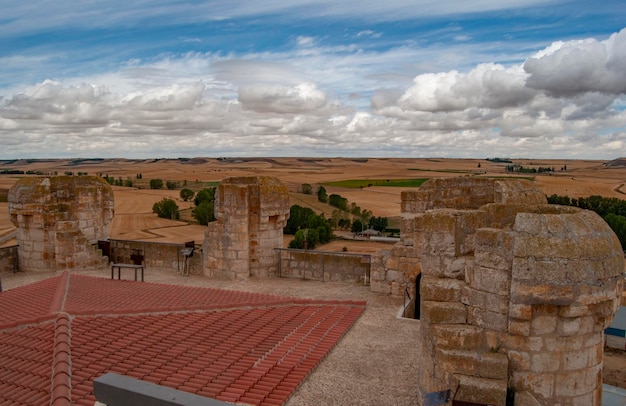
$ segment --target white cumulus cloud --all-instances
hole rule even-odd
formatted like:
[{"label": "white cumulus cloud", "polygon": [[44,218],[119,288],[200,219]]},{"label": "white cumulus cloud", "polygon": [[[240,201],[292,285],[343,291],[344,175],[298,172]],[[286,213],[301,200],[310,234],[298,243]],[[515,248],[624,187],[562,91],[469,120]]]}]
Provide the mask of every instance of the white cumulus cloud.
[{"label": "white cumulus cloud", "polygon": [[245,86],[239,89],[238,99],[244,109],[251,110],[261,113],[297,114],[298,113],[313,112],[322,108],[326,105],[327,101],[325,93],[319,90],[314,84],[308,83],[302,83],[292,87],[280,85],[274,85],[262,84]]},{"label": "white cumulus cloud", "polygon": [[614,94],[622,94],[626,92],[626,28],[603,42],[592,39],[556,43],[526,61],[523,68],[529,75],[527,86],[534,89],[545,91],[557,97],[575,95],[580,93],[595,92]]}]

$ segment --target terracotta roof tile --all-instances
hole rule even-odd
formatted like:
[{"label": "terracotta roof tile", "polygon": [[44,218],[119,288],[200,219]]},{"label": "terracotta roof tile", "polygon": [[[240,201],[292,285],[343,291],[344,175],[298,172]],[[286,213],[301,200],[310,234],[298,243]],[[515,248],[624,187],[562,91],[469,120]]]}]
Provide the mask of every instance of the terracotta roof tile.
[{"label": "terracotta roof tile", "polygon": [[92,379],[110,371],[197,394],[234,402],[254,404],[282,404],[347,331],[364,310],[365,302],[354,302],[305,300],[242,292],[103,279],[65,273],[61,276],[0,294],[0,403],[19,403],[18,399],[28,395],[30,404],[68,404],[94,404]]},{"label": "terracotta roof tile", "polygon": [[0,295],[0,330],[30,323],[34,323],[43,318],[43,320],[54,318],[50,315],[50,308],[56,293],[60,277],[55,277],[30,285],[21,288],[4,291]]}]

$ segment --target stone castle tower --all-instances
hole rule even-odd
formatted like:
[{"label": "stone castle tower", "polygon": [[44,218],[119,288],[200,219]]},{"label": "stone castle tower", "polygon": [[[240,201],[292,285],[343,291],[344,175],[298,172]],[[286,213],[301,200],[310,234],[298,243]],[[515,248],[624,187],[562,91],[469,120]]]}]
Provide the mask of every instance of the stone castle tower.
[{"label": "stone castle tower", "polygon": [[114,208],[114,201],[112,189],[102,178],[90,176],[54,176],[50,177],[22,177],[11,189],[8,196],[9,212],[12,222],[17,228],[19,269],[25,271],[52,271],[70,269],[89,269],[103,266],[103,256],[96,248],[97,240],[108,240]]},{"label": "stone castle tower", "polygon": [[216,221],[209,224],[205,237],[203,250],[206,254],[205,267],[205,275],[216,278],[237,279],[244,279],[250,276],[276,276],[278,268],[278,256],[273,249],[283,247],[283,229],[289,217],[290,206],[287,188],[278,179],[271,177],[233,177],[223,180],[216,189],[215,209]]},{"label": "stone castle tower", "polygon": [[[623,289],[624,256],[618,239],[606,223],[595,212],[546,204],[545,196],[529,182],[470,178],[428,180],[419,190],[403,194],[403,240],[390,252],[378,259],[377,282],[379,289],[419,276],[418,293],[421,323],[418,397],[420,404],[451,405],[453,401],[475,404],[530,406],[563,405],[600,405],[602,389],[603,330],[609,325],[618,305],[618,298]],[[404,269],[383,268],[380,264],[397,266],[406,265]],[[385,276],[390,270],[398,282]]]}]

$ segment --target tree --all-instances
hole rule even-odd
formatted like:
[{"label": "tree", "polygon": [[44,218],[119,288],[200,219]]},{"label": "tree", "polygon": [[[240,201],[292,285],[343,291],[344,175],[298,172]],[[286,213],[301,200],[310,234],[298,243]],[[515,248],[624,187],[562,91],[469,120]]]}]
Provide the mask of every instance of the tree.
[{"label": "tree", "polygon": [[176,220],[180,219],[180,215],[178,206],[174,200],[166,198],[163,198],[161,201],[154,203],[152,211],[158,215],[158,217]]},{"label": "tree", "polygon": [[341,229],[347,229],[351,227],[351,220],[346,218],[341,218],[338,222],[337,226]]},{"label": "tree", "polygon": [[364,224],[367,224],[370,220],[373,214],[372,211],[365,209],[364,208],[361,212],[360,216],[359,216],[361,220]]},{"label": "tree", "polygon": [[313,230],[317,230],[318,240],[321,243],[328,243],[333,236],[332,228],[329,221],[322,215],[324,214],[318,215],[312,214],[307,219],[307,228]]},{"label": "tree", "polygon": [[180,192],[180,196],[182,200],[186,202],[192,200],[195,194],[192,190],[187,188],[183,188]]},{"label": "tree", "polygon": [[204,201],[210,201],[210,202],[214,201],[216,188],[214,187],[212,188],[206,188],[199,191],[196,195],[194,201],[194,205],[198,206]]},{"label": "tree", "polygon": [[344,211],[343,211],[339,209],[334,209],[332,212],[331,216],[332,222],[335,226],[341,229],[348,229],[351,223],[350,215]]},{"label": "tree", "polygon": [[351,232],[355,233],[359,233],[363,231],[364,227],[362,222],[360,220],[356,219],[352,222]]},{"label": "tree", "polygon": [[356,203],[352,202],[351,204],[350,202],[350,213],[358,217],[361,215],[361,208]]},{"label": "tree", "polygon": [[306,183],[305,183],[301,185],[301,193],[306,194],[312,194],[312,187],[310,184]]},{"label": "tree", "polygon": [[161,189],[163,186],[163,180],[159,179],[151,179],[149,182],[150,188],[153,189]]},{"label": "tree", "polygon": [[303,207],[298,205],[294,205],[290,207],[290,216],[285,227],[284,226],[283,233],[293,235],[299,230],[307,227],[307,221],[310,216],[315,214],[312,209]]},{"label": "tree", "polygon": [[289,248],[304,249],[313,249],[319,241],[319,236],[317,230],[311,229],[302,229],[297,231],[295,235],[293,240],[289,243]]},{"label": "tree", "polygon": [[369,226],[375,230],[382,232],[385,231],[385,230],[388,225],[388,218],[386,217],[378,217],[374,216],[369,219]]},{"label": "tree", "polygon": [[320,185],[317,192],[319,202],[327,203],[328,201],[328,196],[326,190],[323,186]]},{"label": "tree", "polygon": [[348,200],[345,198],[337,194],[331,194],[328,199],[328,203],[333,206],[345,211],[348,211]]},{"label": "tree", "polygon": [[214,213],[214,201],[203,201],[192,210],[192,215],[200,225],[207,225],[208,223],[216,220]]},{"label": "tree", "polygon": [[604,217],[604,219],[614,232],[617,236],[622,246],[623,251],[626,246],[626,217],[611,213]]},{"label": "tree", "polygon": [[166,186],[168,190],[172,190],[176,189],[177,185],[177,183],[173,181],[166,181]]}]

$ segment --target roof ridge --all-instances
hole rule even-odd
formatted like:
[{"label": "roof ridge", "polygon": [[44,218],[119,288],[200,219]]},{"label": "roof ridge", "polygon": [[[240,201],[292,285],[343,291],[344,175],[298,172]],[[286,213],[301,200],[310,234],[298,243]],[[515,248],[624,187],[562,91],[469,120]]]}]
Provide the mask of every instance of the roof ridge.
[{"label": "roof ridge", "polygon": [[57,288],[55,292],[55,296],[51,302],[50,309],[50,313],[53,314],[59,312],[63,310],[68,290],[70,277],[68,271],[64,271],[61,275],[59,280],[57,284]]},{"label": "roof ridge", "polygon": [[65,406],[70,404],[71,400],[71,319],[70,315],[64,312],[59,312],[55,320],[54,349],[52,362],[51,385],[51,391],[50,406]]},{"label": "roof ridge", "polygon": [[292,298],[287,298],[287,300],[277,300],[257,303],[251,302],[219,304],[210,305],[196,304],[185,306],[177,306],[165,305],[162,307],[148,307],[140,308],[134,307],[100,310],[96,310],[88,309],[83,311],[79,310],[71,310],[72,316],[91,317],[142,316],[142,315],[165,314],[199,313],[216,312],[223,312],[259,308],[272,308],[298,306],[296,307],[321,306],[362,307],[366,307],[367,301],[350,301],[334,300],[324,301],[323,299],[317,300],[289,300]]}]

